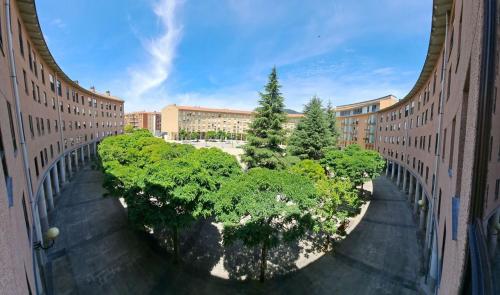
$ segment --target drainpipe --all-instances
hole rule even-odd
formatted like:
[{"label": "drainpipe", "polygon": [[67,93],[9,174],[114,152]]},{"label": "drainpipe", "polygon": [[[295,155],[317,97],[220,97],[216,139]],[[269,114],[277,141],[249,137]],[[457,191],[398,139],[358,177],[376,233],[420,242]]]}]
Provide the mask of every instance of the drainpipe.
[{"label": "drainpipe", "polygon": [[56,88],[55,94],[56,100],[56,106],[58,113],[59,126],[60,138],[61,153],[64,157],[61,157],[62,163],[62,167],[61,171],[64,175],[64,181],[67,182],[68,180],[68,176],[70,175],[66,175],[66,170],[65,156],[64,158],[65,153],[64,138],[61,112],[61,102],[59,96],[57,92],[57,83],[58,79],[57,72],[54,73],[55,78]]},{"label": "drainpipe", "polygon": [[[437,247],[438,241],[438,236],[437,227],[434,209],[436,203],[438,182],[439,177],[438,176],[440,164],[439,157],[440,159],[441,143],[442,138],[441,133],[443,117],[443,106],[445,98],[445,85],[447,80],[446,71],[447,67],[448,51],[448,11],[446,14],[446,20],[444,49],[442,71],[441,76],[442,76],[439,107],[437,133],[437,150],[434,163],[434,171],[435,179],[432,190],[432,201],[429,208],[430,218],[429,226],[435,230],[428,230],[425,237],[424,258],[425,263],[430,256],[428,247],[432,233],[436,239],[436,243],[432,243],[429,247]],[[440,280],[439,279],[439,272],[443,270],[438,270],[438,275],[434,278],[427,270],[427,275],[431,275],[432,279]],[[435,259],[439,262],[439,251],[436,251]],[[436,292],[437,288],[433,291]]]},{"label": "drainpipe", "polygon": [[[13,92],[15,100],[15,110],[16,114],[19,138],[22,153],[24,173],[27,184],[27,189],[31,207],[32,223],[36,220],[35,216],[37,208],[36,201],[33,193],[31,179],[29,172],[29,166],[27,149],[23,127],[23,124],[21,114],[21,108],[19,92],[17,78],[13,44],[11,20],[11,9],[10,0],[5,1],[6,20],[8,51],[8,55],[10,70],[10,75]],[[32,242],[30,246],[32,254],[32,264],[35,281],[35,290],[36,294],[40,293],[37,276],[37,265],[33,246],[33,242],[36,240],[42,241],[42,237],[35,237],[34,235],[33,226],[30,226],[30,237]]]}]

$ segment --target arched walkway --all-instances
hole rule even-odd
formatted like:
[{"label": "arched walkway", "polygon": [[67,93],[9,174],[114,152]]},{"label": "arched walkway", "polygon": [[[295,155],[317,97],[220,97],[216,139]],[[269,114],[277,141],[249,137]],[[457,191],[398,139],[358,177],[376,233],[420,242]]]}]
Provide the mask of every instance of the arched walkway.
[{"label": "arched walkway", "polygon": [[61,229],[61,234],[55,245],[49,252],[49,292],[56,294],[248,294],[418,294],[417,282],[419,266],[419,251],[416,232],[417,228],[412,218],[411,209],[400,191],[383,176],[374,182],[374,197],[363,219],[347,238],[337,246],[335,251],[324,256],[302,269],[286,276],[270,280],[262,284],[255,282],[241,282],[217,278],[195,270],[188,265],[176,266],[172,265],[169,258],[157,251],[147,238],[131,230],[127,223],[125,212],[116,198],[103,198],[102,176],[99,171],[92,170],[87,166],[75,175],[73,184],[66,187],[55,201],[56,209],[50,219]]}]

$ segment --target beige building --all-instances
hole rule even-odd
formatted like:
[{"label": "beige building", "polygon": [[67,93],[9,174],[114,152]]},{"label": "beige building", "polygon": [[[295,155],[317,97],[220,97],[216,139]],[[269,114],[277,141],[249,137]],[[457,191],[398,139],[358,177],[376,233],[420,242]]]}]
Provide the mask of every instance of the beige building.
[{"label": "beige building", "polygon": [[376,113],[377,125],[375,147],[387,160],[386,174],[406,193],[419,227],[423,251],[422,262],[423,275],[420,281],[429,294],[500,294],[500,247],[498,242],[500,227],[500,104],[497,92],[500,88],[499,63],[500,44],[499,1],[467,1],[435,0],[433,7],[432,28],[427,56],[420,75],[414,86],[406,96],[397,103]]},{"label": "beige building", "polygon": [[88,161],[96,151],[96,144],[106,136],[122,133],[124,102],[108,93],[103,94],[83,88],[67,76],[56,63],[47,47],[39,24],[34,1],[0,1],[0,197],[0,294],[46,294],[45,277],[46,251],[38,246],[47,245],[42,238],[52,224],[49,214],[54,212],[54,198],[84,162]]},{"label": "beige building", "polygon": [[[188,132],[195,132],[199,133],[202,139],[206,138],[207,132],[214,131],[223,131],[230,134],[234,134],[236,138],[243,138],[247,131],[253,118],[253,112],[249,111],[186,106],[180,106],[173,104],[163,108],[161,114],[162,121],[161,126],[161,130],[166,139],[176,140],[180,138],[179,133],[182,130]],[[287,131],[292,131],[302,116],[302,114],[289,114],[288,119],[284,126]]]},{"label": "beige building", "polygon": [[364,148],[373,149],[375,141],[376,117],[377,112],[390,106],[397,102],[397,98],[391,94],[383,97],[371,100],[345,105],[339,106],[335,108],[336,113],[337,125],[339,134],[338,143],[341,147],[345,147],[351,144],[358,144]]},{"label": "beige building", "polygon": [[137,129],[137,128],[142,129],[147,129],[151,131],[155,135],[159,134],[161,129],[161,112],[153,112],[139,111],[137,112],[126,113],[124,116],[124,125],[130,125]]}]

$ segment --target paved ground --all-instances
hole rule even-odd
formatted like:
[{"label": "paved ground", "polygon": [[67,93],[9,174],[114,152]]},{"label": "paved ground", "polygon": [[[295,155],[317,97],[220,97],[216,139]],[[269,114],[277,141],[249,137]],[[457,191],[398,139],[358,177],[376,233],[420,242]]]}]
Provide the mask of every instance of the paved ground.
[{"label": "paved ground", "polygon": [[[56,209],[50,217],[53,223],[61,229],[61,235],[49,253],[49,292],[56,294],[285,294],[417,294],[418,249],[416,231],[411,212],[404,198],[390,182],[382,177],[374,182],[374,197],[363,219],[344,241],[339,244],[334,252],[325,255],[302,269],[282,277],[270,280],[263,284],[220,279],[189,265],[174,266],[167,255],[158,249],[145,237],[129,229],[124,211],[118,200],[102,197],[104,191],[101,187],[102,175],[87,168],[77,174],[72,184],[68,185],[56,201]],[[245,268],[245,261],[240,261],[241,268]],[[203,259],[214,260],[207,257],[199,257]],[[288,259],[285,252],[282,258]]]}]

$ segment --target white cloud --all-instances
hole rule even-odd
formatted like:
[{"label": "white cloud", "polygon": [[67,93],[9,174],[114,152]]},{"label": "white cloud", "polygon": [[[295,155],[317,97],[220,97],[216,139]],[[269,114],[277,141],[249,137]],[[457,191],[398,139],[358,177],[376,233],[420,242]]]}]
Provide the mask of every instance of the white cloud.
[{"label": "white cloud", "polygon": [[49,23],[54,26],[55,26],[60,29],[64,29],[66,26],[66,25],[60,18],[56,18],[54,19]]},{"label": "white cloud", "polygon": [[128,69],[129,79],[126,86],[128,90],[126,92],[127,104],[140,104],[144,97],[151,92],[157,91],[168,78],[173,69],[173,63],[176,53],[177,46],[181,39],[182,27],[179,23],[177,17],[177,11],[182,4],[183,0],[159,0],[154,5],[154,14],[157,16],[163,32],[160,36],[154,38],[141,40],[144,48],[147,54],[147,60]]}]

